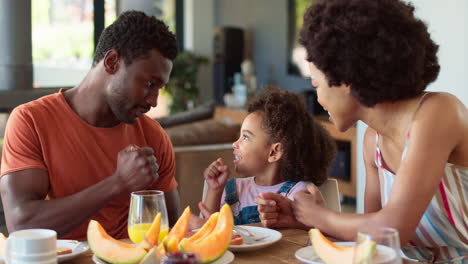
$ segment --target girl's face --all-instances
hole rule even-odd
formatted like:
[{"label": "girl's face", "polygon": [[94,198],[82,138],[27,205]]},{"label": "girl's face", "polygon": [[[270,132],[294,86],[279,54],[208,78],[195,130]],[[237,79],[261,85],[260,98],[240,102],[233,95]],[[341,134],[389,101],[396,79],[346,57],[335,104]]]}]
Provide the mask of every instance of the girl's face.
[{"label": "girl's face", "polygon": [[350,93],[350,85],[342,84],[339,86],[330,87],[324,73],[320,70],[310,61],[309,65],[312,85],[316,88],[318,101],[323,108],[328,112],[330,121],[333,122],[335,126],[339,131],[344,132],[357,122],[357,116],[359,104]]},{"label": "girl's face", "polygon": [[268,166],[268,158],[270,153],[271,147],[268,134],[260,127],[264,119],[261,114],[257,112],[255,112],[248,115],[243,121],[239,139],[233,143],[234,152],[234,163],[236,172],[246,175],[259,175]]}]

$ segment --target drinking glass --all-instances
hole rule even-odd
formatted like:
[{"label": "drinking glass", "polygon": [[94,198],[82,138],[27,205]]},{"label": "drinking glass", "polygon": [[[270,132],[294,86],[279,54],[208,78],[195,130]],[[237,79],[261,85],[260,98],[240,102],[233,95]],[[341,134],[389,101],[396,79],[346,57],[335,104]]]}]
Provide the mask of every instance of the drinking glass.
[{"label": "drinking glass", "polygon": [[160,242],[168,232],[168,215],[163,191],[155,190],[144,190],[140,191],[132,192],[128,219],[128,233],[132,242],[137,243],[142,242],[144,236],[151,226],[152,223],[158,212],[161,212],[161,223],[159,237]]},{"label": "drinking glass", "polygon": [[[402,262],[400,251],[400,243],[398,231],[393,228],[373,227],[368,227],[358,231],[356,241],[356,248],[353,261],[354,264],[401,264]],[[362,257],[367,251],[365,243],[369,243],[371,241],[376,242],[376,249],[372,255],[367,258]]]}]

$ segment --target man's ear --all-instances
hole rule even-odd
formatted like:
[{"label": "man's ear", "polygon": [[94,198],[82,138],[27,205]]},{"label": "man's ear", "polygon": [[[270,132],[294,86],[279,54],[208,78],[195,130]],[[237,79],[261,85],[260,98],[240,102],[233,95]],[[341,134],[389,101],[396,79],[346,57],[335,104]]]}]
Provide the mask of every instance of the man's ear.
[{"label": "man's ear", "polygon": [[284,151],[281,143],[277,142],[279,143],[273,143],[271,146],[269,155],[268,160],[268,162],[272,163],[281,160],[284,154]]},{"label": "man's ear", "polygon": [[116,50],[112,49],[107,51],[103,59],[104,68],[107,73],[112,74],[116,73],[118,71],[119,67],[120,57]]}]

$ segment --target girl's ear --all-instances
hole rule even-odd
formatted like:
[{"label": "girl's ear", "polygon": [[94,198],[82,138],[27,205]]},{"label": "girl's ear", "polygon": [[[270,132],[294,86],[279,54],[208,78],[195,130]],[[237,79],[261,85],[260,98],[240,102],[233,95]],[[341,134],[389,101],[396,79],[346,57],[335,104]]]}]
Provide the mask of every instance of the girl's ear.
[{"label": "girl's ear", "polygon": [[274,143],[271,145],[270,154],[269,152],[268,162],[272,163],[274,162],[278,162],[283,157],[284,153],[283,149],[282,144],[278,142],[279,143]]}]

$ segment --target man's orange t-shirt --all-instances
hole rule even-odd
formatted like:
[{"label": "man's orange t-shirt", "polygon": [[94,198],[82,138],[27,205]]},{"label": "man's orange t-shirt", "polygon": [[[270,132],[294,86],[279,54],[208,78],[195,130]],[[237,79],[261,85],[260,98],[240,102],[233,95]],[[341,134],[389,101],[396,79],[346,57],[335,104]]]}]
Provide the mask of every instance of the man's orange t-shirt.
[{"label": "man's orange t-shirt", "polygon": [[[70,108],[61,91],[59,92],[19,106],[11,113],[6,127],[0,176],[17,171],[34,168],[47,170],[50,182],[49,199],[58,199],[81,191],[101,181],[115,172],[117,163],[118,152],[130,144],[153,147],[159,166],[159,178],[151,188],[169,192],[177,188],[177,184],[174,178],[175,172],[175,161],[173,147],[167,134],[157,122],[146,116],[137,119],[136,124],[127,124],[123,123],[111,128],[94,127],[83,120]],[[115,238],[127,238],[127,221],[130,198],[130,194],[125,194],[114,199],[90,218],[99,221],[110,235]],[[89,220],[61,238],[85,240]]]}]

